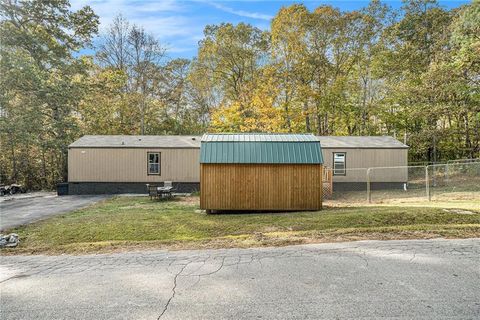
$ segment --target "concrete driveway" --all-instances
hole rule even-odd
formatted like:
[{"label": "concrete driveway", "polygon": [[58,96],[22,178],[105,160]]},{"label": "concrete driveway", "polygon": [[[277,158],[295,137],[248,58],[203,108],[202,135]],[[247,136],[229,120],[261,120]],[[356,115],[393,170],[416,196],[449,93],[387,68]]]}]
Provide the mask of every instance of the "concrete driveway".
[{"label": "concrete driveway", "polygon": [[294,246],[279,248],[239,249],[171,252],[159,251],[80,256],[1,256],[1,319],[268,319],[420,319],[480,319],[480,239],[465,240],[379,241]]},{"label": "concrete driveway", "polygon": [[40,193],[29,196],[29,194],[20,194],[20,195],[2,199],[0,203],[0,230],[4,230],[13,227],[29,223],[55,215],[64,213],[87,206],[108,197],[104,195],[70,196],[58,196],[54,193]]}]

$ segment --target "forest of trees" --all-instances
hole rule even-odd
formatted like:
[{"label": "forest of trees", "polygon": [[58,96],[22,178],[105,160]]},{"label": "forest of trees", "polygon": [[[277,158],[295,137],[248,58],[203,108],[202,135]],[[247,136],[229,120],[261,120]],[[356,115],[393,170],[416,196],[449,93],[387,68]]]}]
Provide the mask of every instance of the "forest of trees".
[{"label": "forest of trees", "polygon": [[[261,30],[249,24],[233,24],[206,25],[195,59],[171,59],[163,44],[139,25],[131,24],[120,14],[104,32],[99,33],[99,18],[89,6],[73,12],[67,0],[20,1],[0,0],[0,183],[19,182],[30,188],[52,188],[56,183],[67,179],[67,145],[84,134],[201,134],[205,132],[309,132],[319,135],[392,135],[410,145],[410,161],[438,161],[450,159],[480,157],[480,0],[448,11],[431,0],[404,1],[401,10],[395,10],[376,0],[361,10],[345,12],[330,6],[321,6],[312,11],[299,4],[283,7],[272,20],[269,30]],[[84,56],[78,52],[94,52]]]}]

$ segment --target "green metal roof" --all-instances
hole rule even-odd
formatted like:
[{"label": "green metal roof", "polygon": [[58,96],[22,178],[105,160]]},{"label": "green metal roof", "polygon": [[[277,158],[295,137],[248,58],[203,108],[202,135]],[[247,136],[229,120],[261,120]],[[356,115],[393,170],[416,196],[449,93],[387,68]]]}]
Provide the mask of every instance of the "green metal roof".
[{"label": "green metal roof", "polygon": [[262,163],[277,164],[323,164],[321,148],[318,138],[311,134],[205,134],[201,140],[201,150],[200,163],[247,163],[258,164]]}]

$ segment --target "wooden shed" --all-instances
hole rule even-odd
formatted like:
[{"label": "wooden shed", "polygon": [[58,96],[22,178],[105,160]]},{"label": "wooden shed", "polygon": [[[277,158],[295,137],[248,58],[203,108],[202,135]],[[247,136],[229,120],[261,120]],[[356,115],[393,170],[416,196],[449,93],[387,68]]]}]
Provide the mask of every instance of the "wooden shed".
[{"label": "wooden shed", "polygon": [[322,156],[320,142],[316,136],[309,134],[205,134],[201,140],[200,165],[200,188],[201,192],[200,203],[201,208],[208,211],[217,210],[270,210],[279,211],[302,210],[319,210],[322,206]]}]

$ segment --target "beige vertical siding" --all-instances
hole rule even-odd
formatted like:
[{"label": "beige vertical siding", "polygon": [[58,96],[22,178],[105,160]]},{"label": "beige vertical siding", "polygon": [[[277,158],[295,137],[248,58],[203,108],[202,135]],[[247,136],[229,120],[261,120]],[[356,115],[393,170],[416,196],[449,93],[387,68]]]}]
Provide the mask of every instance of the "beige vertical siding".
[{"label": "beige vertical siding", "polygon": [[[172,149],[150,148],[146,149],[140,148],[70,148],[68,155],[68,170],[70,182],[159,182],[164,181],[187,182],[199,182],[200,178],[199,167],[199,159],[200,149]],[[161,175],[147,175],[147,152],[161,152]]]},{"label": "beige vertical siding", "polygon": [[[68,163],[69,181],[74,182],[160,182],[169,180],[179,182],[200,182],[199,149],[125,148],[70,148],[69,152]],[[322,149],[325,167],[333,167],[333,152],[346,152],[346,160],[347,176],[333,176],[333,182],[366,182],[365,170],[349,170],[356,168],[407,166],[408,149]],[[376,170],[371,182],[403,182],[407,180],[407,170],[394,169],[396,170]],[[161,175],[147,175],[147,152],[161,152]]]},{"label": "beige vertical siding", "polygon": [[[366,168],[375,167],[396,167],[408,165],[408,149],[329,149],[323,148],[322,152],[325,167],[333,168],[333,152],[346,152],[346,166],[347,172],[346,176],[333,176],[333,182],[366,182]],[[407,181],[407,169],[378,169],[371,172],[372,182],[403,182]]]},{"label": "beige vertical siding", "polygon": [[294,164],[201,164],[201,208],[215,210],[320,210],[322,205],[322,165],[304,164],[300,165]]}]

